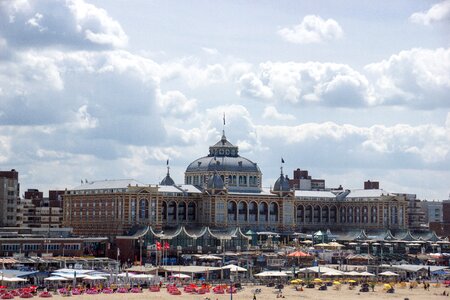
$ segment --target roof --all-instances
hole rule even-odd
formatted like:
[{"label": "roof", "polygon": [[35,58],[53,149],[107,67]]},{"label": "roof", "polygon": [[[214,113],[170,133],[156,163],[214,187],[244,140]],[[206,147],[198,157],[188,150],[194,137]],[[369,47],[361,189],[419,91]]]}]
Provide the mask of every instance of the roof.
[{"label": "roof", "polygon": [[119,179],[117,180],[109,180],[95,181],[84,183],[72,189],[73,191],[88,190],[121,189],[125,189],[129,186],[136,186],[136,185],[140,186],[145,185],[133,179]]},{"label": "roof", "polygon": [[217,171],[246,172],[253,172],[260,173],[260,170],[257,164],[246,158],[239,156],[228,156],[216,157],[206,156],[198,159],[194,161],[187,167],[186,172],[198,172],[211,171],[209,172]]},{"label": "roof", "polygon": [[390,193],[382,189],[351,189],[349,195],[348,194],[346,198],[373,198],[390,195]]},{"label": "roof", "polygon": [[329,191],[312,191],[300,190],[296,190],[295,193],[295,197],[306,197],[325,198],[335,198],[336,196],[336,195]]}]

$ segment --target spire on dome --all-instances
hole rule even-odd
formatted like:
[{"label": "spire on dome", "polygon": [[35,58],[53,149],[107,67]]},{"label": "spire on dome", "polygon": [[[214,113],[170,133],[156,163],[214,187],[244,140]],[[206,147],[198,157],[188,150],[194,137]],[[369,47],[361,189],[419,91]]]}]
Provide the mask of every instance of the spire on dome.
[{"label": "spire on dome", "polygon": [[176,184],[170,176],[170,172],[169,159],[167,159],[166,163],[167,169],[167,173],[165,178],[161,181],[160,185],[168,186]]}]

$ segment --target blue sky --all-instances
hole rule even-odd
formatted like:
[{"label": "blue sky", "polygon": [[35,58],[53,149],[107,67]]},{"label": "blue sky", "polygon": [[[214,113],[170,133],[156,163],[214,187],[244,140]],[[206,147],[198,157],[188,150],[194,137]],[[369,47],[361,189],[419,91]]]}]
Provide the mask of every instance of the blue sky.
[{"label": "blue sky", "polygon": [[165,176],[165,160],[170,159],[172,177],[181,184],[185,168],[194,159],[207,154],[209,146],[221,138],[222,116],[226,112],[226,134],[230,141],[240,146],[240,154],[258,163],[263,173],[263,185],[271,186],[279,174],[280,156],[286,161],[285,172],[290,176],[295,168],[308,169],[313,177],[325,179],[328,187],[361,188],[365,179],[378,180],[387,191],[415,193],[422,199],[446,200],[450,192],[450,29],[450,1],[155,1],[57,0],[35,1],[20,0],[0,2],[0,169],[18,169],[22,188],[56,189],[71,188],[84,179],[92,180],[134,178],[145,183],[157,183]]}]

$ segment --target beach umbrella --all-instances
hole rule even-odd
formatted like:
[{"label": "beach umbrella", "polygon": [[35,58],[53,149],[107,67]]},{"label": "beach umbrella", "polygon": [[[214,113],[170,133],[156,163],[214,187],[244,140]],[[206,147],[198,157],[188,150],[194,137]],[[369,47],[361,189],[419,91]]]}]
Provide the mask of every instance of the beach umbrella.
[{"label": "beach umbrella", "polygon": [[229,264],[231,265],[227,265],[221,268],[224,269],[230,269],[230,271],[237,272],[245,272],[248,270],[244,268],[233,264]]},{"label": "beach umbrella", "polygon": [[315,244],[314,247],[323,248],[329,247],[329,244],[325,243],[318,243],[320,244]]},{"label": "beach umbrella", "polygon": [[334,248],[340,248],[345,246],[341,244],[336,242],[330,242],[328,245],[329,247]]},{"label": "beach umbrella", "polygon": [[345,273],[337,270],[334,271],[329,271],[322,274],[322,276],[340,276],[344,274]]},{"label": "beach umbrella", "polygon": [[293,252],[287,255],[289,257],[310,257],[311,255],[302,251],[296,251],[294,252]]},{"label": "beach umbrella", "polygon": [[346,282],[350,283],[356,283],[356,281],[352,279],[351,279]]},{"label": "beach umbrella", "polygon": [[339,285],[342,283],[339,281],[333,281],[333,284],[335,285]]},{"label": "beach umbrella", "polygon": [[386,272],[379,273],[379,275],[384,276],[399,276],[399,274],[389,271],[384,271]]},{"label": "beach umbrella", "polygon": [[51,276],[43,279],[45,280],[43,281],[66,281],[71,279],[65,277],[59,276]]},{"label": "beach umbrella", "polygon": [[288,276],[287,273],[279,271],[266,271],[259,273],[254,275],[254,276],[261,277],[286,277]]},{"label": "beach umbrella", "polygon": [[299,284],[303,283],[303,280],[299,279],[293,279],[295,280],[291,280],[290,283],[293,284]]},{"label": "beach umbrella", "polygon": [[316,283],[321,283],[322,281],[323,280],[319,278],[315,278],[313,281]]},{"label": "beach umbrella", "polygon": [[360,275],[363,276],[376,276],[374,274],[367,272],[361,272]]},{"label": "beach umbrella", "polygon": [[361,273],[354,271],[349,271],[351,272],[347,272],[343,275],[352,276],[361,276]]}]

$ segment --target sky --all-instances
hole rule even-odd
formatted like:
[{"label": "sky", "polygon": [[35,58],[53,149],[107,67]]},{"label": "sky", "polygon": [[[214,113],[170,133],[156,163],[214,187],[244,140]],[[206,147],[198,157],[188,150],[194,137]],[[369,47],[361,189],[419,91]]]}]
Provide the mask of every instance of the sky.
[{"label": "sky", "polygon": [[419,199],[446,200],[450,195],[450,1],[411,0],[383,1],[355,0],[332,1],[247,1],[55,0],[0,1],[0,170],[17,169],[22,192],[33,187],[41,190],[73,188],[83,181],[132,178],[147,184],[157,184],[165,175],[168,158],[172,179],[182,184],[188,163],[208,154],[208,147],[219,140],[224,128],[228,140],[239,147],[240,154],[258,164],[263,174],[263,186],[271,187],[279,175],[282,157],[284,173],[291,177],[294,169],[307,169],[313,178],[326,179],[326,187],[362,188],[365,180],[379,181],[381,187],[389,192],[417,194]]}]

